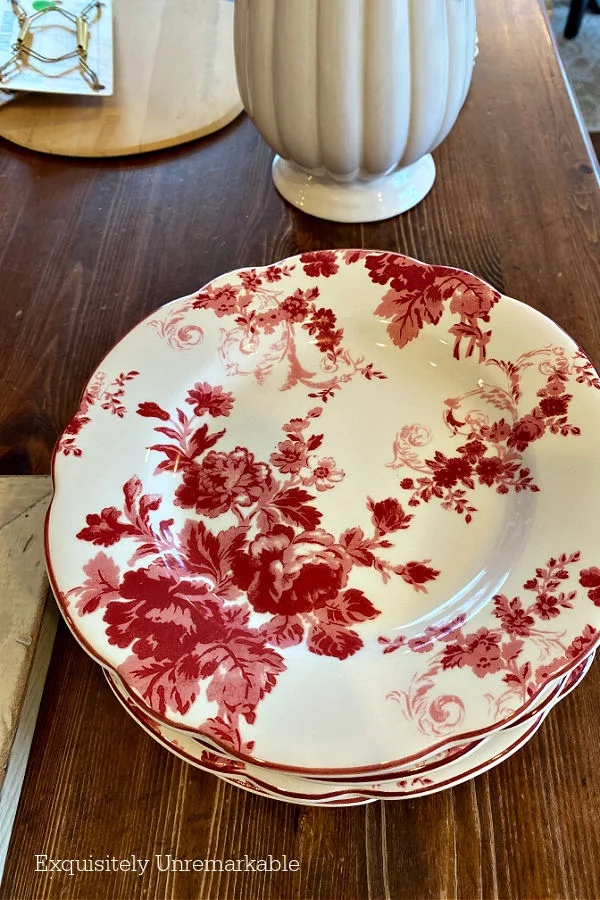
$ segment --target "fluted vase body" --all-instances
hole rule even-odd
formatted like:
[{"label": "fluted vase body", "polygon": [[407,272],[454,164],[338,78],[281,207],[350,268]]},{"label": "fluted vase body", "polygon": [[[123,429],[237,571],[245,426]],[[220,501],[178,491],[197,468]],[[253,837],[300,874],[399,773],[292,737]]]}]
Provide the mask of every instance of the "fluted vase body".
[{"label": "fluted vase body", "polygon": [[432,186],[436,171],[430,154],[449,134],[466,99],[471,80],[476,44],[475,0],[236,0],[235,21],[236,64],[240,91],[246,110],[267,143],[275,150],[274,175],[276,185],[287,199],[309,212],[340,221],[365,221],[395,214],[417,203]]}]

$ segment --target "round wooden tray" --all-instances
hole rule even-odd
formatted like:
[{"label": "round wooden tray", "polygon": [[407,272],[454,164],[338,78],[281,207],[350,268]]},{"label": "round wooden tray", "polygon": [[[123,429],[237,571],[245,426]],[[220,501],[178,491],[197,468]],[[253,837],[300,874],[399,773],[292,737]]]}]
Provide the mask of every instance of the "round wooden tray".
[{"label": "round wooden tray", "polygon": [[180,144],[209,134],[228,124],[243,110],[236,83],[233,43],[233,3],[228,0],[113,0],[114,32],[114,94],[110,97],[71,96],[51,94],[28,94],[0,108],[0,136],[30,149],[54,154],[81,157],[100,157],[136,154]]}]

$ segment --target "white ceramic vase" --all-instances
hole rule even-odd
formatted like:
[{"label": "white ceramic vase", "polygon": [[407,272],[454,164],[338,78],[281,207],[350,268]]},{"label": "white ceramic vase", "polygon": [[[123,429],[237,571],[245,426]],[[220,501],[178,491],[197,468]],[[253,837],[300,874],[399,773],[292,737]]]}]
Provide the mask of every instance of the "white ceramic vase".
[{"label": "white ceramic vase", "polygon": [[432,187],[436,174],[431,152],[449,135],[469,91],[476,47],[475,0],[236,0],[235,19],[236,66],[240,91],[246,110],[265,140],[277,153],[273,166],[274,181],[281,194],[294,205],[315,216],[345,222],[381,220],[407,210],[420,201]]}]

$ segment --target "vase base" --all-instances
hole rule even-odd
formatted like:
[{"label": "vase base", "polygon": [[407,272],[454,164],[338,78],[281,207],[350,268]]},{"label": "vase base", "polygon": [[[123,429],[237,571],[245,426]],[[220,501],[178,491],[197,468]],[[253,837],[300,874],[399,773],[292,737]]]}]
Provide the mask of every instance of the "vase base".
[{"label": "vase base", "polygon": [[419,203],[430,191],[435,181],[436,167],[432,157],[429,153],[413,164],[372,181],[353,182],[346,184],[308,174],[293,163],[276,156],[272,166],[273,180],[278,191],[287,201],[304,212],[316,217],[342,223],[353,223],[378,221],[395,216],[407,211]]}]

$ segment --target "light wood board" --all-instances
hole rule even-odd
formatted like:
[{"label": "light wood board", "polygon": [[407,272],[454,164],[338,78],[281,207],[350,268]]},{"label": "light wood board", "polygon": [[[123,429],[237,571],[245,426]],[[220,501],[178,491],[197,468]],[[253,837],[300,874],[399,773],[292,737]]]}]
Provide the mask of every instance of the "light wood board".
[{"label": "light wood board", "polygon": [[44,561],[43,535],[45,514],[51,495],[50,479],[46,477],[0,477],[0,786],[17,727],[40,629],[48,585]]},{"label": "light wood board", "polygon": [[51,495],[50,477],[0,477],[0,878],[2,871],[23,781],[59,617],[57,606],[49,592],[44,560],[44,517]]},{"label": "light wood board", "polygon": [[130,155],[177,145],[209,134],[229,124],[242,110],[236,81],[233,42],[233,3],[228,0],[113,0],[114,30],[114,93],[112,97],[68,96],[29,94],[7,104],[0,109],[0,136],[34,150],[67,156],[94,157]]},{"label": "light wood board", "polygon": [[49,594],[41,623],[26,690],[21,709],[17,728],[4,775],[4,779],[0,793],[0,880],[2,874],[22,787],[39,710],[60,614],[53,597]]}]

